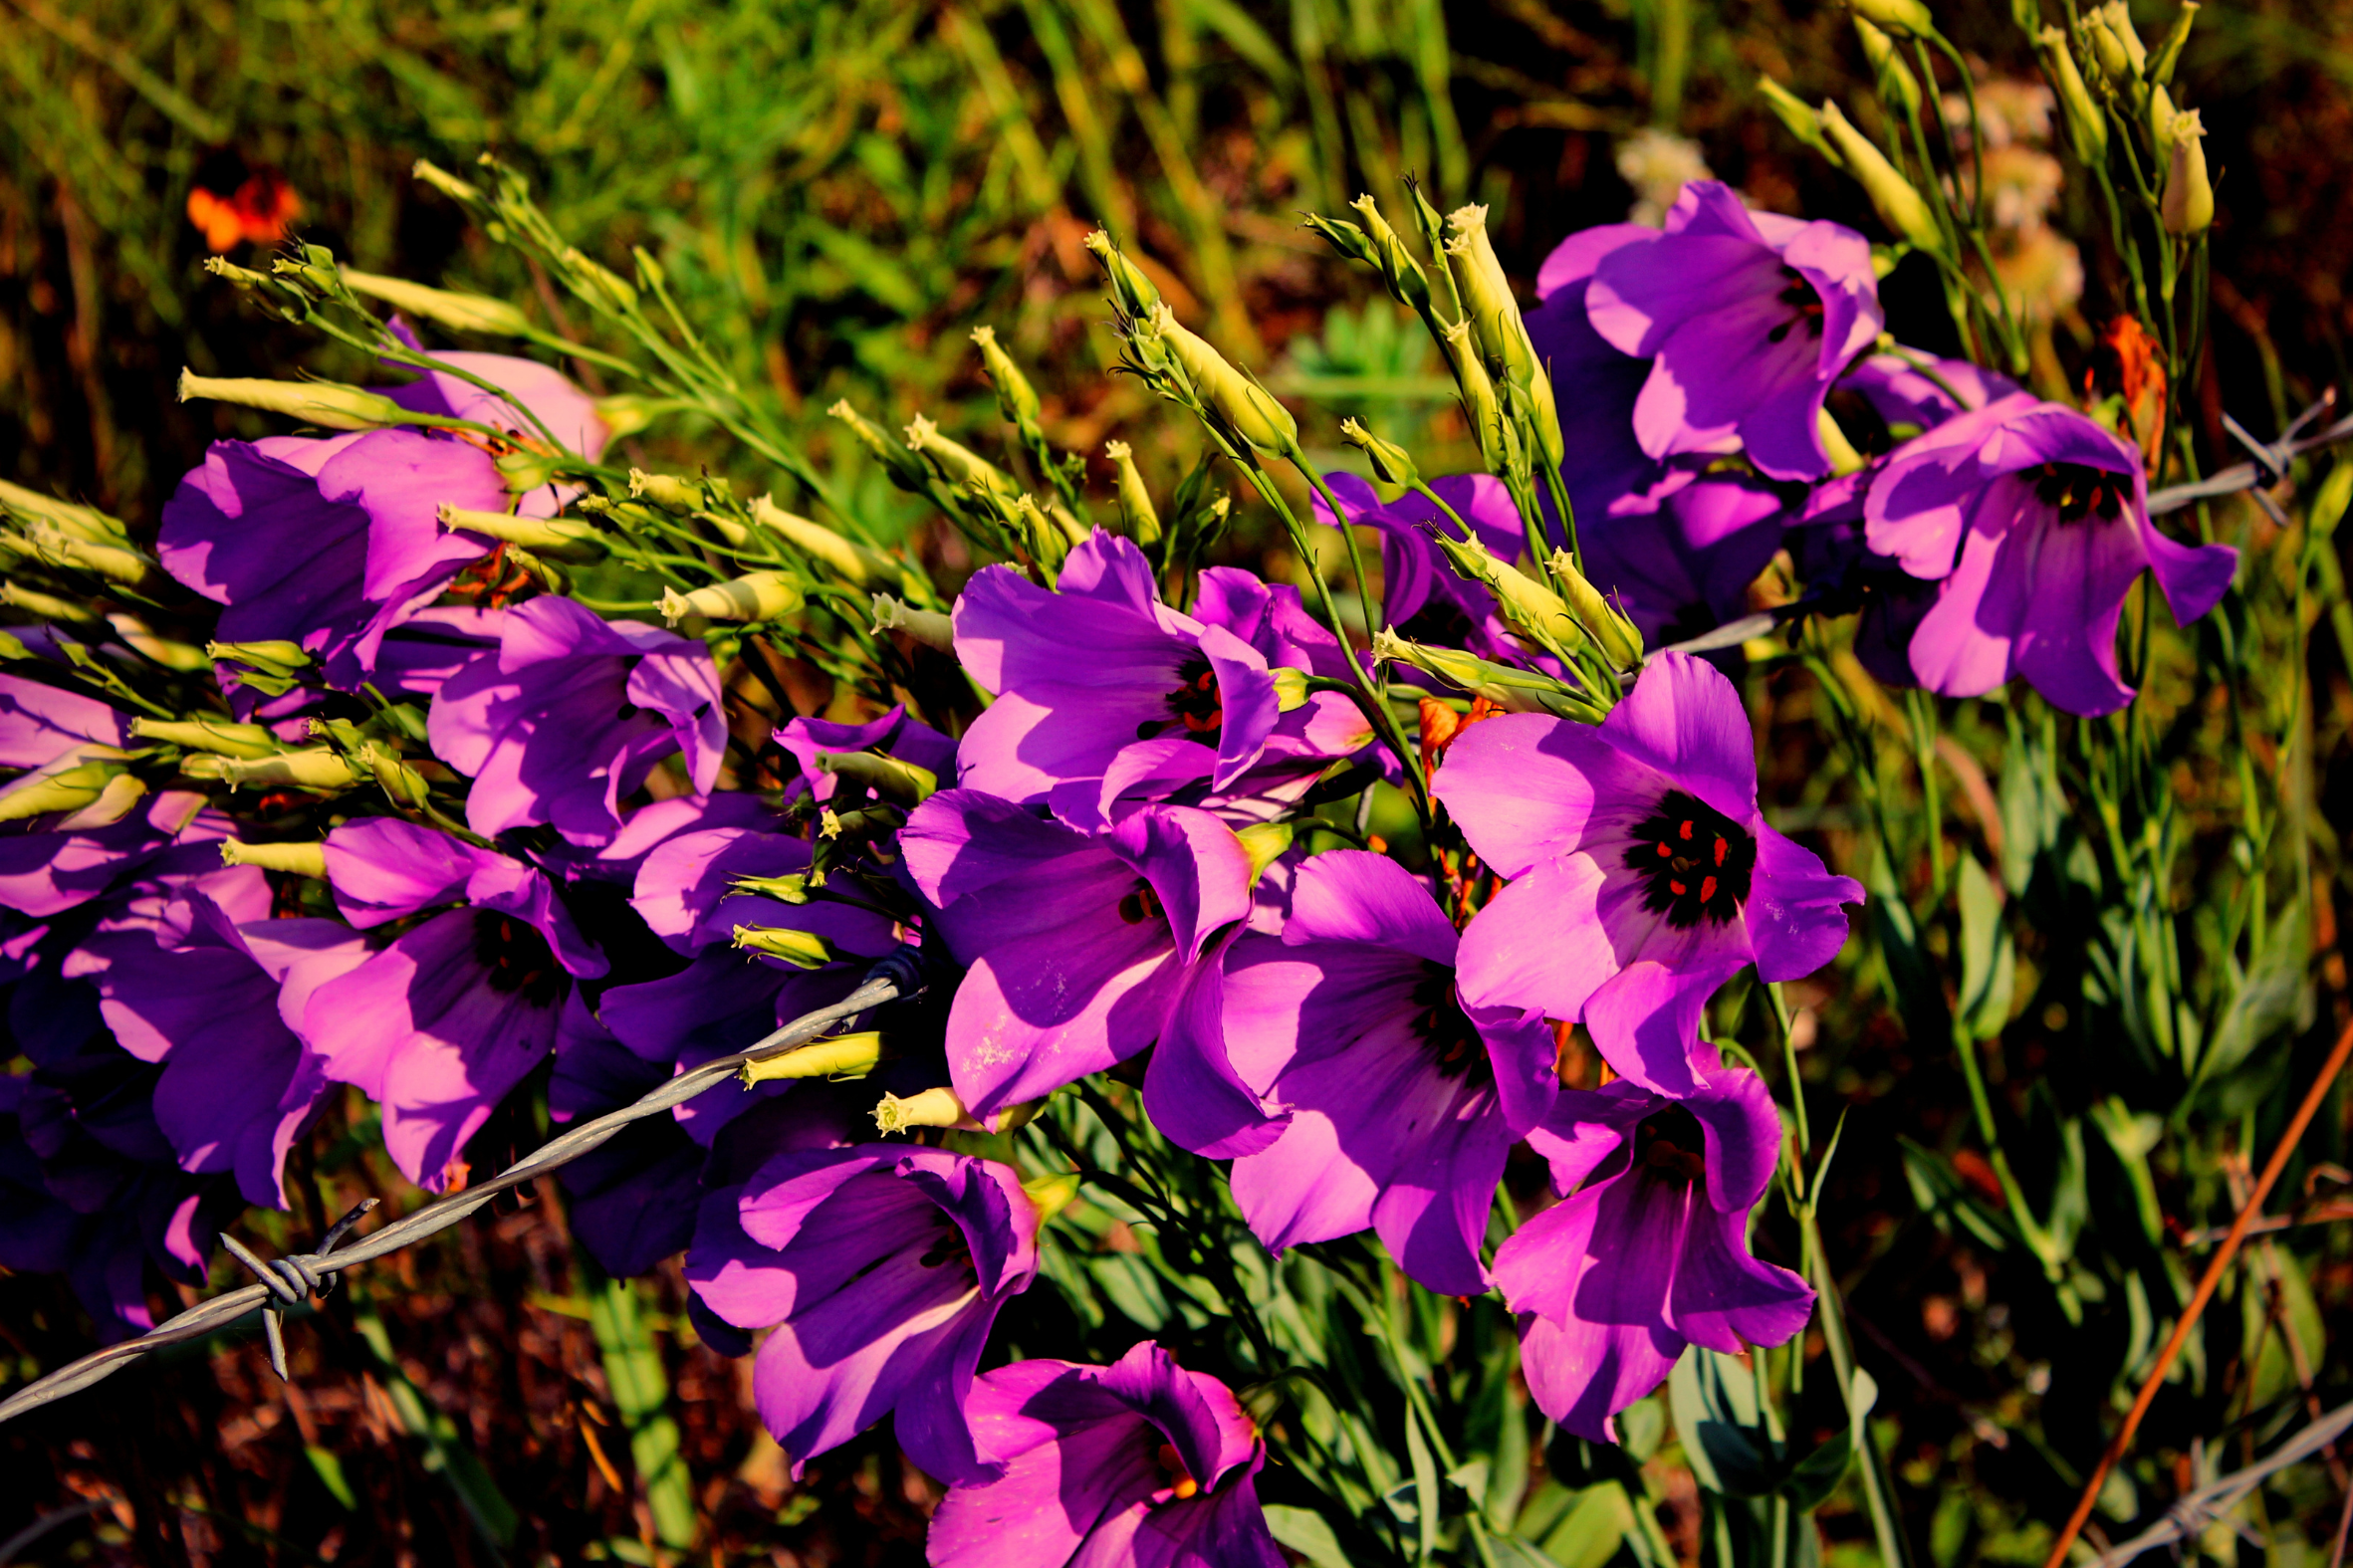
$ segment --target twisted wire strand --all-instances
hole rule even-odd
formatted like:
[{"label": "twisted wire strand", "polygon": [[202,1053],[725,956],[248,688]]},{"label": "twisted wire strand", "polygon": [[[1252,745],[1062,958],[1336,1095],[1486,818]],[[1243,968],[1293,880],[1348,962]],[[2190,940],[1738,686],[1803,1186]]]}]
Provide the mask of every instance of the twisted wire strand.
[{"label": "twisted wire strand", "polygon": [[2137,1536],[2099,1557],[2092,1568],[2117,1568],[2158,1547],[2193,1536],[2278,1470],[2311,1456],[2349,1428],[2353,1428],[2353,1404],[2347,1404],[2318,1419],[2255,1464],[2228,1474],[2207,1486],[2180,1497],[2155,1524]]},{"label": "twisted wire strand", "polygon": [[[736,1075],[746,1064],[767,1059],[814,1040],[834,1025],[881,1005],[917,994],[923,989],[920,955],[904,948],[875,967],[858,989],[841,1001],[790,1021],[743,1051],[682,1072],[633,1103],[572,1128],[493,1178],[440,1199],[347,1245],[279,1258],[274,1264],[246,1263],[270,1282],[242,1286],[182,1311],[141,1336],[101,1349],[39,1379],[0,1402],[0,1425],[89,1387],[158,1350],[204,1337],[283,1297],[293,1276],[325,1282],[341,1270],[379,1258],[459,1224],[502,1193],[562,1167],[599,1147],[633,1123],[661,1114]],[[227,1248],[242,1260],[252,1257],[240,1244]]]}]

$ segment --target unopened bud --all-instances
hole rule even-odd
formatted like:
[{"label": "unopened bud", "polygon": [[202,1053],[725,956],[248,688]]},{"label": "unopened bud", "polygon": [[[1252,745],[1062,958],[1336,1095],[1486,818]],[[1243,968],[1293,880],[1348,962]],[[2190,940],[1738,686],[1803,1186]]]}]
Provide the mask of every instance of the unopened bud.
[{"label": "unopened bud", "polygon": [[1303,215],[1303,225],[1321,237],[1346,259],[1376,266],[1380,266],[1380,256],[1363,229],[1356,224],[1310,213]]},{"label": "unopened bud", "polygon": [[118,542],[95,542],[72,535],[45,521],[34,525],[25,538],[39,559],[52,566],[84,572],[109,584],[150,597],[171,588],[172,582],[153,559]]},{"label": "unopened bud", "polygon": [[17,780],[0,792],[0,822],[17,821],[61,811],[78,811],[100,800],[112,781],[122,773],[121,752],[102,746],[83,746]]},{"label": "unopened bud", "polygon": [[631,393],[608,394],[593,401],[594,413],[614,439],[640,433],[665,414],[686,411],[701,406],[689,399],[662,397]]},{"label": "unopened bud", "polygon": [[483,193],[475,186],[427,160],[419,159],[412,166],[412,177],[432,186],[462,205],[474,206],[484,202]]},{"label": "unopened bud", "polygon": [[1820,111],[1826,134],[1838,148],[1849,174],[1860,183],[1884,222],[1894,232],[1919,247],[1933,251],[1942,248],[1943,237],[1929,204],[1882,152],[1848,121],[1835,103],[1825,103]]},{"label": "unopened bud", "polygon": [[1074,1200],[1081,1186],[1081,1176],[1074,1172],[1039,1177],[1021,1185],[1038,1213],[1038,1222],[1042,1227]]},{"label": "unopened bud", "polygon": [[802,872],[773,876],[740,876],[731,880],[730,885],[735,891],[798,906],[810,902],[813,883],[812,873]]},{"label": "unopened bud", "polygon": [[1459,541],[1441,530],[1432,537],[1460,575],[1490,587],[1506,619],[1555,655],[1565,657],[1586,638],[1570,607],[1555,591],[1496,556],[1477,540]]},{"label": "unopened bud", "polygon": [[64,831],[83,831],[112,825],[126,818],[147,795],[148,789],[143,781],[128,773],[119,773],[108,780],[95,800],[73,811],[59,826]]},{"label": "unopened bud", "polygon": [[1104,267],[1114,303],[1123,316],[1139,319],[1147,317],[1161,302],[1159,291],[1123,252],[1105,231],[1097,230],[1085,236],[1085,247],[1095,254]]},{"label": "unopened bud", "polygon": [[1573,560],[1566,551],[1556,551],[1548,563],[1552,575],[1573,613],[1619,670],[1638,669],[1642,660],[1642,640],[1638,629],[1578,570]]},{"label": "unopened bud", "polygon": [[1020,491],[1012,477],[969,448],[940,433],[936,423],[920,413],[904,428],[906,447],[924,459],[951,487],[977,485],[1011,501]]},{"label": "unopened bud", "polygon": [[443,504],[436,509],[439,522],[448,528],[477,534],[529,549],[550,551],[586,549],[601,553],[605,546],[604,537],[595,529],[573,520],[530,518],[508,513],[462,508]]},{"label": "unopened bud", "polygon": [[1362,233],[1373,254],[1372,259],[1394,299],[1420,312],[1429,310],[1431,295],[1428,275],[1379,208],[1377,201],[1370,194],[1362,194],[1350,204],[1362,220]]},{"label": "unopened bud", "polygon": [[[629,472],[630,495],[672,513],[689,514],[702,509],[707,503],[704,482],[675,476],[655,474],[632,468]],[[725,481],[719,481],[720,488],[725,488]]]},{"label": "unopened bud", "polygon": [[328,875],[323,842],[249,843],[227,839],[220,845],[223,866],[251,865],[270,870],[324,880]]},{"label": "unopened bud", "polygon": [[945,653],[953,653],[953,622],[946,613],[912,607],[889,595],[877,593],[872,596],[875,633],[902,629],[914,641]]},{"label": "unopened bud", "polygon": [[780,960],[796,968],[814,970],[837,961],[838,953],[828,941],[816,933],[789,928],[738,925],[733,931],[732,942],[739,949]]},{"label": "unopened bud", "polygon": [[880,796],[908,805],[918,804],[939,789],[938,776],[913,764],[871,752],[821,754],[816,761],[819,771],[858,784]]},{"label": "unopened bud", "polygon": [[129,723],[130,734],[137,739],[156,741],[186,750],[250,759],[272,755],[282,748],[278,738],[265,726],[204,718],[186,721],[166,721],[134,716]]},{"label": "unopened bud", "polygon": [[1026,440],[1035,443],[1045,439],[1039,422],[1042,409],[1041,398],[1032,383],[999,342],[993,327],[979,326],[972,329],[971,339],[980,349],[986,371],[997,393],[1001,412],[1006,421],[1016,426]]},{"label": "unopened bud", "polygon": [[925,1090],[913,1096],[903,1097],[885,1093],[872,1114],[879,1131],[886,1135],[921,1127],[953,1128],[976,1131],[982,1128],[952,1088],[942,1086]]},{"label": "unopened bud", "polygon": [[2184,49],[2196,15],[2201,8],[2198,0],[2183,0],[2173,22],[2152,58],[2149,73],[2152,81],[2160,86],[2168,86],[2172,80]]},{"label": "unopened bud", "polygon": [[384,302],[400,312],[457,331],[504,336],[529,336],[533,330],[528,318],[517,308],[502,300],[427,287],[407,281],[342,268],[343,281],[355,292]]},{"label": "unopened bud", "polygon": [[373,742],[367,742],[353,752],[353,761],[367,770],[387,798],[396,806],[411,810],[423,810],[430,802],[430,784],[418,771],[401,759],[396,750]]},{"label": "unopened bud", "polygon": [[845,425],[862,446],[880,462],[899,488],[920,494],[932,476],[929,467],[903,444],[891,438],[886,430],[860,413],[845,399],[839,399],[826,410],[827,414]]},{"label": "unopened bud", "polygon": [[1933,36],[1936,31],[1932,14],[1922,0],[1848,0],[1856,19],[1865,21],[1890,34],[1907,39]]},{"label": "unopened bud", "polygon": [[1258,822],[1236,830],[1236,836],[1249,854],[1253,882],[1272,863],[1291,848],[1294,838],[1294,828],[1288,822]]},{"label": "unopened bud", "polygon": [[1339,430],[1343,440],[1364,453],[1376,479],[1385,485],[1411,487],[1421,483],[1418,468],[1409,452],[1401,446],[1374,435],[1354,418],[1342,420]]},{"label": "unopened bud", "polygon": [[2215,215],[2215,199],[2203,143],[2205,134],[2200,112],[2190,111],[2176,114],[2171,125],[2171,161],[2161,203],[2161,215],[2164,229],[2177,237],[2194,238],[2210,229]]},{"label": "unopened bud", "polygon": [[816,1078],[853,1079],[865,1076],[880,1060],[882,1035],[874,1030],[824,1038],[777,1055],[744,1063],[738,1076],[746,1088],[765,1081]]},{"label": "unopened bud", "polygon": [[1469,323],[1459,321],[1444,329],[1445,345],[1454,371],[1463,408],[1473,427],[1489,472],[1501,475],[1511,472],[1520,459],[1517,440],[1487,366],[1475,342]]},{"label": "unopened bud", "polygon": [[1014,498],[1009,510],[1016,530],[1033,560],[1048,574],[1058,574],[1072,543],[1038,505],[1033,497],[1023,495]]},{"label": "unopened bud", "polygon": [[1798,140],[1811,147],[1835,165],[1843,167],[1843,158],[1825,135],[1820,112],[1768,77],[1760,78],[1758,85],[1768,109]]},{"label": "unopened bud", "polygon": [[1116,496],[1122,520],[1131,538],[1140,546],[1149,547],[1160,539],[1162,531],[1158,515],[1144,482],[1134,462],[1130,446],[1122,441],[1109,441],[1105,447],[1105,456],[1114,464]]},{"label": "unopened bud", "polygon": [[21,610],[33,620],[74,625],[90,625],[100,618],[89,606],[7,580],[0,580],[0,606]]},{"label": "unopened bud", "polygon": [[218,780],[234,786],[277,786],[288,785],[332,792],[346,790],[359,783],[361,778],[347,759],[326,748],[310,748],[257,759],[243,759],[206,755],[191,756],[183,760],[180,771],[189,778]]},{"label": "unopened bud", "polygon": [[1574,687],[1536,671],[1494,663],[1463,651],[1416,642],[1385,628],[1375,633],[1370,652],[1376,660],[1417,668],[1472,696],[1481,697],[1513,712],[1545,712],[1589,722],[1604,716]]},{"label": "unopened bud", "polygon": [[309,672],[314,662],[312,654],[298,643],[282,639],[246,641],[213,641],[204,645],[207,657],[217,663],[234,663],[259,672],[292,676]]},{"label": "unopened bud", "polygon": [[281,381],[268,379],[204,377],[184,368],[178,384],[178,400],[210,399],[284,414],[323,428],[357,430],[414,422],[409,413],[387,397],[355,387],[325,381]]},{"label": "unopened bud", "polygon": [[2044,26],[2036,36],[2043,57],[2045,73],[2052,86],[2077,156],[2087,165],[2100,166],[2104,160],[2109,135],[2106,113],[2092,97],[2064,33],[2055,26]]},{"label": "unopened bud", "polygon": [[2126,86],[2140,78],[2146,63],[2146,51],[2123,0],[2111,1],[2086,13],[2081,24],[2095,58],[2110,82]]},{"label": "unopened bud", "polygon": [[1537,358],[1521,311],[1487,233],[1485,205],[1464,206],[1448,217],[1450,237],[1445,253],[1475,337],[1488,360],[1502,364],[1507,379],[1526,393],[1526,412],[1538,456],[1553,469],[1565,462],[1565,450],[1548,375]]},{"label": "unopened bud", "polygon": [[674,588],[666,588],[656,606],[669,624],[674,626],[691,614],[713,620],[747,622],[771,621],[799,609],[807,598],[797,577],[788,570],[765,570],[683,593]]},{"label": "unopened bud", "polygon": [[45,524],[72,538],[96,544],[117,544],[127,538],[127,530],[122,523],[95,509],[44,495],[0,480],[0,514],[29,524]]},{"label": "unopened bud", "polygon": [[820,815],[820,837],[844,843],[857,843],[885,837],[905,824],[906,813],[895,805],[883,802],[838,813],[827,806]]},{"label": "unopened bud", "polygon": [[618,314],[627,314],[635,309],[637,288],[629,281],[576,248],[568,247],[560,255],[559,262],[571,275],[575,291]]},{"label": "unopened bud", "polygon": [[1870,21],[1858,10],[1853,17],[1854,26],[1867,61],[1871,65],[1882,101],[1900,108],[1907,117],[1918,113],[1921,106],[1920,84],[1897,50],[1895,39]]},{"label": "unopened bud", "polygon": [[1152,321],[1198,392],[1250,446],[1263,453],[1284,457],[1297,450],[1297,424],[1289,411],[1255,379],[1232,364],[1215,347],[1178,322],[1164,304],[1155,308]]},{"label": "unopened bud", "polygon": [[887,557],[810,519],[783,510],[768,496],[759,496],[751,502],[754,520],[762,527],[834,571],[848,581],[861,586],[876,579],[888,580],[896,574],[895,563]]}]

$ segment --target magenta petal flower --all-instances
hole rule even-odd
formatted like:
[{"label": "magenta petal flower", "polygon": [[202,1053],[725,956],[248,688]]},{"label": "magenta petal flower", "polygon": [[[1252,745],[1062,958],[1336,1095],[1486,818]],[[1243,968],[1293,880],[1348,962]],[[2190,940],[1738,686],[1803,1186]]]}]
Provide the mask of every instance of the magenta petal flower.
[{"label": "magenta petal flower", "polygon": [[103,1014],[118,1039],[132,1055],[164,1067],[155,1089],[156,1123],[190,1173],[233,1172],[247,1202],[285,1209],[282,1166],[293,1141],[308,1124],[328,1084],[322,1063],[280,1016],[281,982],[298,961],[349,968],[366,955],[356,936],[338,922],[319,920],[260,921],[247,933],[198,888],[182,893],[189,906],[186,940],[165,946],[145,932],[94,937],[110,951],[110,962],[96,977]]},{"label": "magenta petal flower", "polygon": [[1663,1382],[1688,1343],[1734,1355],[1749,1345],[1778,1345],[1804,1327],[1814,1294],[1798,1275],[1748,1254],[1747,1217],[1770,1179],[1779,1150],[1780,1126],[1768,1092],[1755,1073],[1715,1068],[1684,1098],[1661,1098],[1622,1080],[1595,1092],[1563,1091],[1551,1119],[1529,1140],[1549,1162],[1562,1202],[1538,1214],[1499,1247],[1493,1272],[1511,1308],[1521,1315],[1524,1372],[1535,1404],[1567,1431],[1592,1441],[1616,1441],[1613,1416]]},{"label": "magenta petal flower", "polygon": [[621,828],[620,800],[641,786],[654,765],[673,752],[683,752],[695,790],[710,791],[725,750],[726,732],[717,669],[703,644],[635,621],[604,621],[572,599],[545,595],[509,612],[501,624],[500,643],[443,684],[428,714],[428,735],[436,756],[475,780],[468,798],[468,825],[487,836],[530,823],[550,823],[575,843],[601,843]]},{"label": "magenta petal flower", "polygon": [[1108,1368],[1048,1360],[1021,1361],[978,1378],[966,1405],[975,1438],[1004,1467],[1000,1479],[953,1486],[932,1520],[926,1551],[934,1568],[1109,1568],[1121,1564],[1166,1568],[1279,1568],[1288,1560],[1271,1537],[1254,1485],[1266,1454],[1255,1425],[1225,1384],[1204,1374],[1187,1372],[1159,1345],[1144,1340]]},{"label": "magenta petal flower", "polygon": [[1469,1004],[1532,1008],[1553,1018],[1585,1021],[1604,1057],[1625,1077],[1659,1093],[1690,1093],[1699,1082],[1691,1051],[1704,1002],[1720,983],[1751,962],[1765,981],[1794,980],[1830,962],[1848,934],[1842,905],[1863,901],[1860,883],[1828,873],[1818,858],[1765,824],[1759,809],[1753,735],[1738,695],[1728,678],[1698,659],[1668,652],[1651,660],[1630,692],[1598,728],[1537,715],[1505,715],[1465,730],[1453,745],[1433,788],[1482,860],[1509,883],[1474,919],[1462,940],[1461,989]]},{"label": "magenta petal flower", "polygon": [[754,1390],[762,1420],[791,1457],[796,1478],[809,1461],[892,1412],[898,1443],[923,1469],[950,1482],[982,1478],[992,1467],[976,1451],[963,1409],[984,1342],[1003,1301],[1027,1288],[1037,1270],[1038,1212],[1011,1167],[935,1149],[865,1143],[847,1148],[787,1151],[766,1162],[741,1189],[726,1189],[704,1199],[686,1274],[706,1308],[740,1329],[773,1326],[755,1365]]},{"label": "magenta petal flower", "polygon": [[775,732],[776,745],[794,759],[818,802],[848,809],[850,790],[842,780],[821,768],[820,757],[871,751],[927,771],[943,784],[953,783],[958,748],[955,741],[906,714],[903,705],[897,705],[870,723],[855,725],[809,718],[794,718]]},{"label": "magenta petal flower", "polygon": [[[935,794],[912,812],[899,837],[909,874],[938,911],[937,927],[951,954],[969,967],[951,1006],[945,1044],[954,1087],[974,1113],[988,1114],[1029,1101],[1133,1055],[1160,1039],[1189,977],[1216,935],[1251,914],[1251,855],[1225,824],[1205,811],[1181,806],[1145,806],[1099,837],[1082,835],[979,790],[957,789]],[[1268,1137],[1257,1101],[1222,1060],[1199,1060],[1192,1030],[1165,1038],[1146,1075],[1146,1107],[1165,1134],[1200,1152],[1223,1146],[1227,1138]]]},{"label": "magenta petal flower", "polygon": [[1910,638],[1910,665],[1923,687],[1952,696],[1977,696],[2021,676],[2055,706],[2086,716],[2116,712],[2134,696],[2117,671],[2115,641],[2124,598],[2143,569],[2153,570],[2177,621],[2185,625],[2209,612],[2229,587],[2237,561],[2231,546],[2182,546],[2159,532],[2147,514],[2146,475],[2133,446],[2076,410],[2018,393],[1949,421],[1891,453],[1864,501],[1866,543],[1915,577],[1940,582],[1937,598]]},{"label": "magenta petal flower", "polygon": [[1696,478],[1660,498],[1654,511],[1578,514],[1579,536],[1585,575],[1629,616],[1650,646],[1659,647],[1700,635],[1746,612],[1748,589],[1781,546],[1786,515],[1781,497],[1768,485],[1741,476]]},{"label": "magenta petal flower", "polygon": [[[1457,532],[1435,504],[1413,492],[1384,504],[1367,481],[1342,471],[1324,477],[1353,525],[1374,527],[1380,534],[1385,618],[1400,634],[1418,641],[1464,649],[1501,662],[1526,663],[1529,655],[1509,636],[1488,589],[1455,573],[1431,536],[1442,527],[1451,538]],[[1494,554],[1509,561],[1525,552],[1525,537],[1518,511],[1502,481],[1484,473],[1431,480],[1431,487]],[[1312,499],[1316,522],[1330,527],[1331,515],[1320,495]]]},{"label": "magenta petal flower", "polygon": [[507,395],[502,397],[446,371],[429,371],[410,384],[382,389],[384,396],[412,411],[450,416],[492,426],[524,440],[545,442],[539,424],[520,411],[527,408],[567,449],[593,463],[610,436],[590,397],[557,369],[523,357],[473,351],[446,351],[429,354],[434,360],[492,383]]},{"label": "magenta petal flower", "polygon": [[1289,1126],[1271,1148],[1235,1160],[1232,1193],[1260,1239],[1273,1249],[1374,1230],[1408,1273],[1435,1292],[1476,1295],[1488,1286],[1478,1250],[1510,1145],[1545,1118],[1557,1089],[1553,1035],[1539,1014],[1507,1008],[1465,1008],[1455,997],[1456,932],[1423,884],[1391,859],[1365,851],[1334,851],[1308,858],[1294,880],[1291,918],[1280,939],[1249,933],[1232,943],[1216,983],[1221,1008],[1219,1044],[1245,1082],[1291,1115]]},{"label": "magenta petal flower", "polygon": [[[1593,330],[1624,353],[1654,360],[1634,409],[1634,431],[1642,450],[1653,458],[1718,449],[1727,436],[1737,436],[1759,470],[1777,479],[1813,479],[1830,469],[1815,426],[1826,394],[1847,363],[1874,340],[1883,324],[1868,243],[1860,234],[1828,221],[1805,222],[1747,209],[1736,192],[1719,181],[1687,184],[1659,234],[1623,236],[1593,262],[1586,304]],[[1547,268],[1555,289],[1572,282],[1564,268]]]}]

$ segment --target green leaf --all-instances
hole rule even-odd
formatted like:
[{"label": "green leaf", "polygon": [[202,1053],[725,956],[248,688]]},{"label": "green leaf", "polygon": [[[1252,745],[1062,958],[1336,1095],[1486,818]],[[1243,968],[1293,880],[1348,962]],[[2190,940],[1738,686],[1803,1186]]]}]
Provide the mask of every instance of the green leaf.
[{"label": "green leaf", "polygon": [[[2259,1048],[2280,1033],[2308,1021],[2312,1006],[2308,977],[2310,942],[2303,907],[2294,905],[2270,927],[2262,947],[2252,957],[2244,979],[2232,998],[2198,1066],[2199,1083],[2225,1081]],[[2253,1101],[2245,1086],[2226,1083],[2225,1105],[2230,1113],[2247,1108],[2236,1101]]]},{"label": "green leaf", "polygon": [[637,1288],[631,1280],[607,1278],[589,1298],[589,1323],[600,1353],[613,1403],[628,1438],[632,1463],[644,1492],[656,1537],[666,1546],[683,1550],[694,1545],[700,1529],[688,1470],[682,1456],[680,1429],[668,1409],[670,1391],[659,1349],[643,1316]]},{"label": "green leaf", "polygon": [[1963,976],[1960,989],[1959,1014],[1977,1038],[1987,1039],[1999,1034],[2008,1017],[2014,984],[2014,948],[2001,920],[2001,902],[1989,875],[1974,856],[1964,856],[1959,865],[1956,891],[1962,920]]},{"label": "green leaf", "polygon": [[[1612,1479],[1573,1491],[1563,1503],[1556,1497],[1546,1501],[1560,1507],[1537,1544],[1559,1568],[1602,1568],[1617,1552],[1621,1541],[1634,1527],[1633,1507],[1622,1484]],[[1555,1493],[1561,1490],[1555,1482],[1546,1484]]]},{"label": "green leaf", "polygon": [[1752,1373],[1733,1358],[1693,1345],[1679,1359],[1669,1379],[1670,1401],[1677,1430],[1683,1440],[1685,1456],[1701,1486],[1721,1494],[1754,1498],[1770,1493],[1779,1480],[1779,1462],[1762,1421]]},{"label": "green leaf", "polygon": [[338,1456],[332,1452],[317,1445],[306,1445],[304,1450],[306,1457],[324,1486],[346,1511],[354,1511],[356,1506],[354,1494],[346,1476]]},{"label": "green leaf", "polygon": [[1439,1476],[1434,1458],[1425,1440],[1418,1416],[1409,1405],[1407,1413],[1407,1440],[1409,1460],[1412,1470],[1418,1533],[1417,1561],[1428,1563],[1436,1549],[1440,1507]]},{"label": "green leaf", "polygon": [[1855,1452],[1852,1432],[1839,1432],[1790,1468],[1776,1492],[1800,1512],[1811,1510],[1827,1500],[1843,1480],[1854,1460]]},{"label": "green leaf", "polygon": [[1270,1503],[1263,1509],[1270,1531],[1279,1543],[1303,1557],[1315,1568],[1352,1568],[1329,1523],[1320,1514],[1305,1508]]},{"label": "green leaf", "polygon": [[1919,1210],[1947,1234],[1956,1223],[1993,1250],[2002,1250],[2019,1238],[2009,1217],[1975,1198],[1945,1158],[1908,1137],[1898,1137],[1908,1187]]}]

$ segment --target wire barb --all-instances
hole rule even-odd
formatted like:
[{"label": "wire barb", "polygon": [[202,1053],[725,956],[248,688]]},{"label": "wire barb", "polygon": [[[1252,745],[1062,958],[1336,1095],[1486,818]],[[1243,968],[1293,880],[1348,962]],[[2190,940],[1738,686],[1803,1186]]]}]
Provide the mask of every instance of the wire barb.
[{"label": "wire barb", "polygon": [[371,1197],[364,1199],[330,1229],[313,1254],[294,1253],[266,1262],[228,1232],[220,1234],[223,1249],[257,1276],[270,1295],[261,1307],[271,1364],[282,1382],[290,1381],[283,1334],[283,1319],[286,1308],[300,1306],[313,1296],[324,1297],[332,1290],[335,1276],[318,1266],[327,1255],[380,1200]]}]

